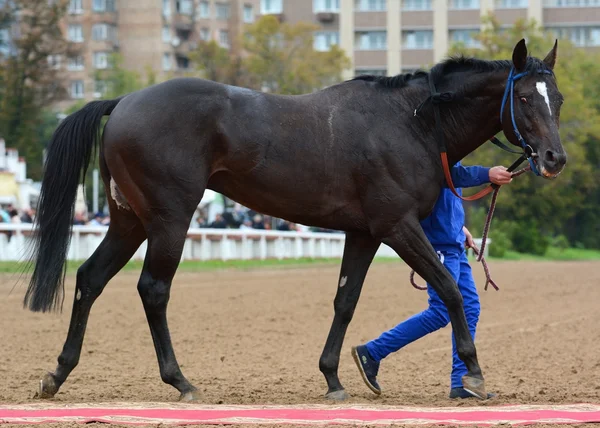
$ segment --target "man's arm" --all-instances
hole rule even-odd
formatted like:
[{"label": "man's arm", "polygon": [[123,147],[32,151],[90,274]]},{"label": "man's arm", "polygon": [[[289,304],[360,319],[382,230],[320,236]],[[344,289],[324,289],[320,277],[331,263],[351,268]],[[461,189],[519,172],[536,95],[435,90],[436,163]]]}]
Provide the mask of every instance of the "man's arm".
[{"label": "man's arm", "polygon": [[[495,184],[502,185],[510,183],[512,180],[512,175],[504,166],[497,166],[490,168],[479,166],[463,166],[459,163],[451,168],[451,176],[455,187],[460,188],[474,187],[491,182]],[[445,187],[449,187],[447,183],[444,183]]]}]

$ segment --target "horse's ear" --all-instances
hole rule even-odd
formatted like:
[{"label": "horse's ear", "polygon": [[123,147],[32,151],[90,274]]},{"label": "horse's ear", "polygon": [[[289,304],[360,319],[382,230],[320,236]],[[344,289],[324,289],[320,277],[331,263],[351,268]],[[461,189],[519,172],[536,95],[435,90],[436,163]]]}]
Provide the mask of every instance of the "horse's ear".
[{"label": "horse's ear", "polygon": [[515,69],[519,72],[524,71],[526,65],[527,59],[527,49],[525,39],[521,39],[516,45],[514,49],[512,58]]},{"label": "horse's ear", "polygon": [[555,66],[557,54],[557,46],[558,40],[556,39],[553,47],[546,57],[543,61],[546,66],[551,70],[553,70],[554,66]]}]

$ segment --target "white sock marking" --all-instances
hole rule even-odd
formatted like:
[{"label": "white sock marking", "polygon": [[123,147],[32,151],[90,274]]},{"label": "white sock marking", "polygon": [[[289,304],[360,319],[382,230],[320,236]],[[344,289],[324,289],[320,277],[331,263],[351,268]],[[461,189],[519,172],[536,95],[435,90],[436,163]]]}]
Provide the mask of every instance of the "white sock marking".
[{"label": "white sock marking", "polygon": [[536,84],[536,88],[538,92],[544,99],[546,103],[549,110],[551,117],[552,113],[548,95],[546,83],[544,82],[537,82]]}]

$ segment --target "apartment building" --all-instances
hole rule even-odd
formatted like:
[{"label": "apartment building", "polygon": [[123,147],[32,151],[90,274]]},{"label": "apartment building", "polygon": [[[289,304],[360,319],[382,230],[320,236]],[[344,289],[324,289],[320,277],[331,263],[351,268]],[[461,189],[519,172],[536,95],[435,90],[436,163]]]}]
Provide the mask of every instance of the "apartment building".
[{"label": "apartment building", "polygon": [[77,47],[78,54],[66,59],[64,66],[71,100],[83,99],[88,100],[100,97],[105,90],[105,82],[95,79],[96,71],[109,67],[110,53],[122,54],[124,68],[145,74],[146,67],[151,69],[161,78],[180,74],[190,70],[189,52],[195,48],[198,40],[216,40],[223,46],[235,52],[240,47],[235,43],[244,24],[253,22],[259,10],[260,0],[70,0],[63,26],[66,36]]},{"label": "apartment building", "polygon": [[442,59],[453,43],[461,42],[470,47],[478,46],[474,35],[481,30],[481,17],[493,12],[503,25],[510,26],[519,18],[533,18],[547,29],[573,41],[576,46],[600,50],[600,0],[261,0],[261,13],[277,14],[286,21],[308,20],[320,24],[322,28],[315,36],[315,48],[326,49],[332,44],[339,44],[351,59],[354,66],[345,73],[347,78],[360,73],[383,74],[392,75],[430,65]]},{"label": "apartment building", "polygon": [[103,82],[94,80],[94,71],[108,67],[108,55],[114,51],[122,54],[125,67],[143,73],[148,66],[161,77],[177,75],[190,69],[189,54],[199,40],[215,40],[236,54],[241,47],[236,43],[244,25],[253,22],[258,15],[273,14],[284,22],[313,22],[320,28],[315,34],[315,49],[326,50],[336,43],[344,50],[354,65],[344,73],[346,79],[360,73],[384,74],[391,75],[430,65],[443,58],[452,43],[460,42],[473,47],[478,46],[474,36],[481,28],[481,16],[493,12],[503,24],[509,26],[521,17],[534,18],[548,29],[572,40],[577,46],[600,50],[600,0],[70,0],[68,14],[65,20],[65,32],[72,42],[81,45],[80,54],[66,60],[66,67],[71,98],[88,100],[101,96],[105,87]]}]

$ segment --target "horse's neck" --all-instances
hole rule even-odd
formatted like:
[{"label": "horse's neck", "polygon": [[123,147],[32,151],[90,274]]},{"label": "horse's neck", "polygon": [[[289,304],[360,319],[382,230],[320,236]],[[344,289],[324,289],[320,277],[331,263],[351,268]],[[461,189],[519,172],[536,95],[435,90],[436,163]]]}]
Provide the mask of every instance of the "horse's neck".
[{"label": "horse's neck", "polygon": [[[455,104],[446,106],[450,114],[443,120],[447,143],[448,156],[451,163],[459,161],[475,150],[502,130],[500,119],[500,110],[507,73],[500,72],[485,74],[479,74],[472,77],[474,83],[470,86],[468,80],[460,85],[464,90],[464,100]],[[462,78],[469,79],[468,75]]]}]

